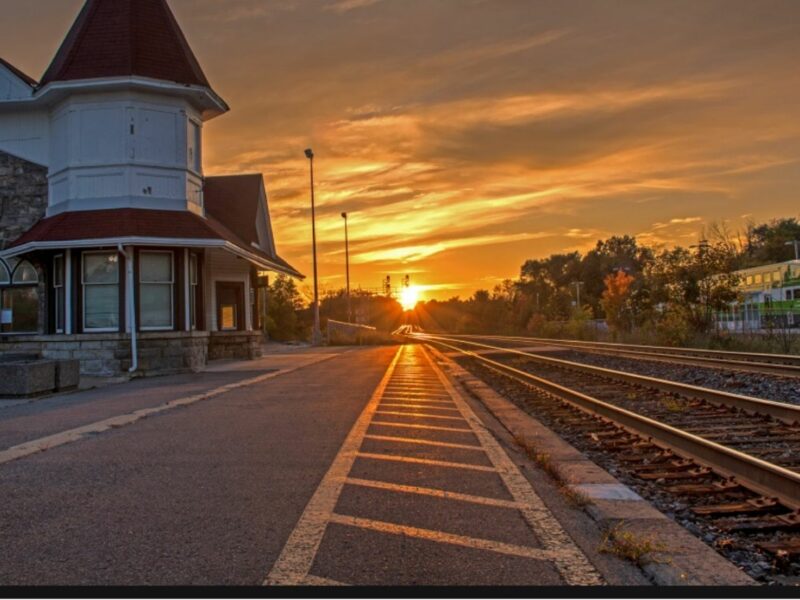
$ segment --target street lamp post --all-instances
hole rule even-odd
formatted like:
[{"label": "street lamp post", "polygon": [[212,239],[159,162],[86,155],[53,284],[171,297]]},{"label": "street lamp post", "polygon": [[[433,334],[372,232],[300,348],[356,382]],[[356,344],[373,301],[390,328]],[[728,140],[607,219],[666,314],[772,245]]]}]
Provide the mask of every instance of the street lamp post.
[{"label": "street lamp post", "polygon": [[791,240],[793,241],[789,241],[785,242],[785,245],[790,246],[790,245],[794,247],[795,256],[795,260],[800,260],[800,240]]},{"label": "street lamp post", "polygon": [[312,243],[313,265],[314,289],[313,311],[314,321],[312,332],[312,345],[317,346],[321,345],[322,339],[320,324],[319,305],[318,282],[317,252],[316,245],[315,210],[314,171],[314,154],[311,148],[305,150],[305,156],[309,159],[310,169],[311,207],[312,215]]},{"label": "street lamp post", "polygon": [[341,215],[344,220],[345,230],[346,267],[346,275],[347,297],[347,308],[348,322],[352,322],[351,298],[350,289],[349,251],[348,219],[347,212],[342,212]]}]

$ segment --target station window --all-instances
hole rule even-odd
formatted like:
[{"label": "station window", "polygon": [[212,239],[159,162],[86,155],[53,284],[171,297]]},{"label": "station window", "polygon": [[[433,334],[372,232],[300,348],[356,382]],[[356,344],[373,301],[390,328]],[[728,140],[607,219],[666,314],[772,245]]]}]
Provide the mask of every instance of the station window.
[{"label": "station window", "polygon": [[141,329],[146,330],[168,330],[174,328],[173,290],[174,283],[173,257],[172,252],[165,252],[141,251],[139,261],[140,307]]},{"label": "station window", "polygon": [[187,160],[189,168],[198,173],[202,172],[202,141],[200,125],[193,120],[189,120],[187,133],[188,143],[188,153]]},{"label": "station window", "polygon": [[120,320],[119,295],[119,258],[117,252],[85,252],[82,257],[83,319],[83,326],[85,331],[96,332],[104,332],[119,331]]},{"label": "station window", "polygon": [[39,280],[37,270],[27,261],[19,261],[12,259],[7,262],[0,262],[0,291],[2,306],[0,322],[0,330],[4,333],[37,333],[39,328],[39,301],[38,284]]}]

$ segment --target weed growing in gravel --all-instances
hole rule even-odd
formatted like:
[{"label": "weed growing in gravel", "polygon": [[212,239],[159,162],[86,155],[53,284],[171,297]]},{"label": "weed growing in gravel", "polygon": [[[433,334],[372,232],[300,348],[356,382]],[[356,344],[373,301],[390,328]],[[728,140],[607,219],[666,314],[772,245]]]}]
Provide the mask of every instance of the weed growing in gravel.
[{"label": "weed growing in gravel", "polygon": [[558,486],[559,491],[565,496],[569,503],[578,508],[584,507],[593,503],[591,499],[583,493],[572,488],[566,478],[558,467],[552,460],[551,456],[546,453],[540,452],[532,445],[528,443],[523,439],[515,436],[515,443],[524,450],[526,456],[539,466]]},{"label": "weed growing in gravel", "polygon": [[686,405],[682,402],[676,399],[671,397],[661,398],[661,403],[667,411],[674,413],[680,413],[686,411]]},{"label": "weed growing in gravel", "polygon": [[655,541],[651,536],[641,536],[624,529],[624,522],[620,522],[608,530],[599,548],[600,552],[612,554],[640,566],[652,562],[657,562],[651,555],[659,552],[663,552],[667,549],[662,543]]}]

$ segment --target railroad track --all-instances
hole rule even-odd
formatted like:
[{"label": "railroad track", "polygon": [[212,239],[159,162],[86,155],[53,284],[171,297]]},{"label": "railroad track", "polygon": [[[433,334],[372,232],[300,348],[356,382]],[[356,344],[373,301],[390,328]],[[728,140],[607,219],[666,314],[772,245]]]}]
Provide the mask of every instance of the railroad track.
[{"label": "railroad track", "polygon": [[[792,537],[792,532],[800,531],[800,407],[538,355],[521,350],[478,342],[462,337],[416,334],[408,337],[445,348],[481,367],[528,387],[523,408],[571,430],[579,430],[592,449],[611,454],[645,485],[653,485],[670,494],[691,499],[695,518],[710,521],[711,527],[734,536],[745,536],[762,551],[787,564],[800,555],[800,537]],[[492,350],[495,354],[491,358],[474,350]]]},{"label": "railroad track", "polygon": [[783,354],[753,353],[690,348],[677,348],[671,347],[568,340],[519,336],[461,335],[452,337],[460,339],[485,340],[497,340],[502,342],[520,344],[544,344],[550,346],[567,348],[584,352],[631,358],[643,358],[651,361],[717,368],[738,371],[800,378],[800,356]]}]

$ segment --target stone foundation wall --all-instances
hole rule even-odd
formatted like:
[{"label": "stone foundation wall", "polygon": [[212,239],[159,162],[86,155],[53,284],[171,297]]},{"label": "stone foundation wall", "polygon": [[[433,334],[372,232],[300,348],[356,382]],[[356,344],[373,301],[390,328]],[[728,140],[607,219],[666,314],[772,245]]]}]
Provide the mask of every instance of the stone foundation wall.
[{"label": "stone foundation wall", "polygon": [[[0,353],[37,353],[48,359],[76,359],[80,361],[81,375],[112,377],[126,374],[131,365],[131,345],[130,336],[126,334],[83,334],[66,336],[62,335],[9,337],[0,344]],[[148,332],[137,335],[140,374],[151,375],[203,370],[208,360],[209,336],[208,332]]]},{"label": "stone foundation wall", "polygon": [[0,150],[0,249],[4,249],[30,228],[45,215],[48,199],[47,168],[27,161]]},{"label": "stone foundation wall", "polygon": [[251,360],[260,357],[262,354],[261,346],[263,339],[263,334],[258,331],[236,331],[232,332],[211,332],[209,341],[208,354],[209,360],[226,359],[247,359]]}]

